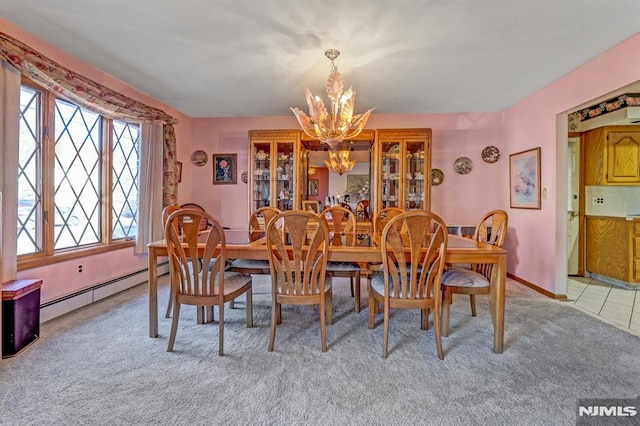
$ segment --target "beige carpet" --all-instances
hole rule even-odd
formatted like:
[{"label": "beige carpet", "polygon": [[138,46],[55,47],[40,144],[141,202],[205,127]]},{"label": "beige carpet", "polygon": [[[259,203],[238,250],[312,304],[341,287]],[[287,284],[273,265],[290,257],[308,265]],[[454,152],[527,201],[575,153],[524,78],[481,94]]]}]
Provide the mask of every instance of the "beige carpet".
[{"label": "beige carpet", "polygon": [[[556,301],[545,298],[509,279],[507,296],[505,352],[499,355],[492,352],[492,331],[486,295],[478,298],[478,318],[470,317],[467,298],[459,296],[453,304],[451,337],[444,338],[445,361],[437,358],[432,330],[420,331],[418,311],[392,312],[389,357],[382,360],[382,326],[368,330],[366,309],[356,315],[346,280],[334,280],[334,325],[328,327],[328,353],[320,350],[318,312],[305,307],[283,309],[283,323],[278,329],[274,353],[267,352],[270,315],[269,278],[254,277],[254,328],[245,328],[244,300],[237,303],[234,310],[226,309],[225,357],[217,357],[217,324],[196,325],[194,308],[183,308],[174,353],[165,352],[171,319],[160,318],[158,339],[149,338],[145,284],[44,324],[40,341],[20,356],[0,362],[0,424],[12,425],[249,424],[300,425],[304,424],[457,425],[574,425],[579,398],[634,398],[640,395],[640,339]],[[160,309],[163,313],[168,295],[167,276],[161,278]]]}]

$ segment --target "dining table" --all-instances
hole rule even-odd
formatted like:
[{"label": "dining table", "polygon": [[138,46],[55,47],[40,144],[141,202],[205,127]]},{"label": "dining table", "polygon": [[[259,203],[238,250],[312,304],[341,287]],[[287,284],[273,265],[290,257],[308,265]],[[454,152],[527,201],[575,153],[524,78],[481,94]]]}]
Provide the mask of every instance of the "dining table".
[{"label": "dining table", "polygon": [[[449,234],[445,257],[445,263],[450,264],[469,264],[474,263],[495,265],[490,285],[490,308],[494,330],[493,349],[495,353],[503,353],[505,314],[505,291],[507,268],[507,253],[505,249],[464,237]],[[158,286],[157,275],[159,258],[167,257],[167,247],[164,239],[148,244],[149,253],[148,260],[149,334],[152,338],[158,337]],[[248,242],[248,230],[225,230],[227,259],[238,259],[269,260],[264,240]],[[328,261],[337,262],[374,263],[382,263],[382,254],[380,248],[376,246],[329,246]]]}]

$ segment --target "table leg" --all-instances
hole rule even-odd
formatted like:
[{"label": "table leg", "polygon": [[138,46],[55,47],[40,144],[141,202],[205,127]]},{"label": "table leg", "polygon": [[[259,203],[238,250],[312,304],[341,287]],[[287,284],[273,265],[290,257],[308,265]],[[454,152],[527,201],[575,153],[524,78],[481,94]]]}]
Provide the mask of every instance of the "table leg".
[{"label": "table leg", "polygon": [[507,254],[503,254],[499,256],[499,261],[496,265],[494,284],[493,282],[490,288],[491,311],[494,330],[494,352],[499,354],[503,353],[504,333],[506,279],[507,267]]},{"label": "table leg", "polygon": [[149,277],[148,278],[149,313],[149,333],[151,338],[155,338],[158,337],[158,321],[157,317],[158,307],[157,271],[157,256],[154,248],[152,246],[149,250],[148,259],[149,263],[148,268]]}]

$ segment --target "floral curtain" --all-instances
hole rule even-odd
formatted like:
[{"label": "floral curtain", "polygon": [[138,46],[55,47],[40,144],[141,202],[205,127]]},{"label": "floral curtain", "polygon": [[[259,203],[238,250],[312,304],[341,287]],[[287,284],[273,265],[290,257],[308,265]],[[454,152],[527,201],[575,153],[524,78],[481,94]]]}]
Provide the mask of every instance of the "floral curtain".
[{"label": "floral curtain", "polygon": [[63,98],[110,118],[126,121],[155,122],[164,122],[164,132],[163,151],[164,161],[163,186],[164,190],[163,199],[163,205],[175,204],[177,199],[177,183],[176,142],[174,126],[178,121],[161,110],[130,98],[89,79],[84,77],[48,58],[16,39],[0,31],[0,58],[4,59],[24,75],[42,85]]}]

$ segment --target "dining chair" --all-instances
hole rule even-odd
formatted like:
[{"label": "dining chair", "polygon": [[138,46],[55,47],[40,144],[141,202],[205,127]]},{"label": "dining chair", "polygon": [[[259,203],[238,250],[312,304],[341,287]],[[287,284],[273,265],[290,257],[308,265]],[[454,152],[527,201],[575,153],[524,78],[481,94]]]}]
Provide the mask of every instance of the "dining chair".
[{"label": "dining chair", "polygon": [[[193,209],[201,211],[201,212],[205,212],[205,209],[201,206],[195,203],[186,203],[181,205],[180,204],[180,208],[187,209]],[[211,228],[212,224],[205,219],[203,218],[201,224],[200,222],[199,231],[201,232],[205,231]]]},{"label": "dining chair", "polygon": [[[251,215],[249,222],[248,238],[250,243],[257,241],[262,238],[265,238],[266,234],[265,230],[267,225],[277,214],[281,213],[280,209],[273,207],[263,207],[255,210]],[[266,275],[270,274],[270,268],[268,260],[235,259],[231,263],[229,270],[235,272],[247,274],[259,274]]]},{"label": "dining chair", "polygon": [[[452,302],[453,294],[469,294],[472,316],[476,316],[475,294],[490,294],[490,281],[492,280],[493,264],[471,264],[468,268],[463,266],[453,266],[448,268],[443,272],[442,283],[443,304],[442,323],[444,336],[448,336],[449,328],[450,306]],[[476,242],[490,244],[499,247],[503,247],[507,233],[508,215],[504,210],[494,210],[483,215],[476,226],[473,237]]]},{"label": "dining chair", "polygon": [[271,271],[272,287],[272,312],[269,351],[273,351],[277,325],[282,323],[282,304],[305,305],[319,305],[322,352],[327,352],[326,335],[326,323],[332,324],[332,293],[331,284],[326,282],[326,271],[329,243],[329,232],[326,220],[320,215],[301,210],[283,211],[267,224],[267,247]]},{"label": "dining chair", "polygon": [[[178,210],[188,208],[176,205],[168,205],[163,209],[162,214],[162,219],[163,229],[167,222],[168,218],[170,214]],[[198,231],[200,235],[206,234],[208,230],[209,223],[205,217],[201,221]],[[169,298],[165,315],[165,318],[169,318],[171,316],[171,312],[173,304],[171,298]],[[182,231],[178,228],[176,228],[176,232],[180,235]],[[233,301],[229,302],[231,308],[233,308]],[[204,211],[200,206],[197,210]],[[173,226],[179,226],[176,221]],[[204,230],[203,229],[204,224],[207,224]],[[229,263],[227,259],[227,267]],[[190,204],[184,204],[188,206]]]},{"label": "dining chair", "polygon": [[445,261],[447,242],[446,225],[440,217],[430,212],[417,210],[400,214],[389,220],[383,229],[380,248],[383,260],[383,274],[374,276],[369,286],[368,325],[370,329],[375,328],[375,318],[378,303],[383,306],[383,358],[387,358],[390,309],[419,309],[421,313],[421,329],[428,330],[429,311],[433,311],[433,321],[436,346],[439,358],[444,359],[441,337],[440,311],[442,300],[440,283]]},{"label": "dining chair", "polygon": [[[351,211],[344,208],[335,206],[327,208],[322,212],[325,218],[330,218],[329,227],[329,233],[330,245],[335,247],[340,246],[355,246],[357,241],[355,216]],[[359,313],[361,309],[360,296],[360,291],[361,287],[360,282],[361,270],[359,264],[354,262],[338,262],[328,261],[326,267],[327,277],[345,277],[350,279],[351,295],[354,299],[355,307],[355,312]]]},{"label": "dining chair", "polygon": [[[174,212],[180,209],[180,206],[176,205],[168,205],[163,209],[162,214],[162,219],[163,231],[168,221],[169,216]],[[169,318],[171,313],[172,307],[172,299],[173,298],[169,297],[168,302],[165,318]],[[180,235],[182,231],[176,227],[175,231]],[[175,222],[173,225],[177,227],[179,222]]]},{"label": "dining chair", "polygon": [[[171,330],[167,350],[172,352],[175,341],[181,305],[197,305],[200,316],[205,306],[212,308],[218,305],[219,325],[218,355],[223,356],[224,316],[224,304],[244,294],[246,302],[246,327],[253,327],[252,300],[252,277],[248,275],[226,271],[226,242],[223,227],[208,213],[193,209],[179,209],[169,215],[164,228],[170,267],[171,287],[170,296],[173,302],[174,309]],[[200,224],[202,219],[206,219],[212,226],[203,243],[199,246]],[[202,267],[210,263],[212,267]]]}]

